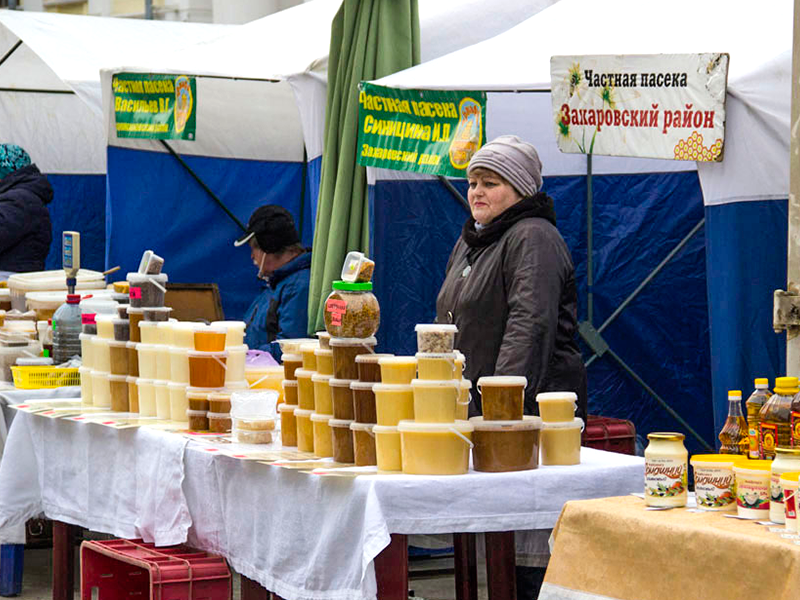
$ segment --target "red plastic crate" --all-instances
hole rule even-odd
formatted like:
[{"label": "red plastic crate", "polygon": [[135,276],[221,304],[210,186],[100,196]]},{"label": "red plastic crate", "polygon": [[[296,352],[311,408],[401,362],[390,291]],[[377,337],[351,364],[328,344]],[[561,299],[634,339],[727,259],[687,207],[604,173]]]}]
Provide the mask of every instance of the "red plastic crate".
[{"label": "red plastic crate", "polygon": [[115,539],[107,541],[84,541],[81,546],[81,600],[121,600],[129,598],[136,600],[222,600],[230,600],[232,591],[231,574],[224,558],[193,549],[183,545],[157,548],[140,540]]},{"label": "red plastic crate", "polygon": [[632,455],[635,455],[635,426],[631,421],[617,418],[589,415],[582,436],[582,446],[608,451]]}]

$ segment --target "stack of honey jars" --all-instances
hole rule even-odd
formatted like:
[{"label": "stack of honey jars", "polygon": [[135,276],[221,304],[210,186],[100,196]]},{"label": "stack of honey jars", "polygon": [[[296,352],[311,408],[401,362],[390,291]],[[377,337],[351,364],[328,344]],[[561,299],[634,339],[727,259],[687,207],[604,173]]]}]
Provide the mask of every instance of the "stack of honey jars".
[{"label": "stack of honey jars", "polygon": [[[313,430],[311,426],[310,417],[314,407],[312,376],[315,372],[315,363],[313,369],[304,369],[303,355],[300,349],[302,345],[311,343],[316,344],[317,340],[310,338],[300,338],[298,339],[282,339],[278,340],[282,352],[283,380],[281,384],[283,403],[277,406],[281,422],[281,442],[283,446],[290,447],[296,446],[304,452],[313,452]],[[300,448],[299,431],[299,424],[303,424],[303,433],[308,432],[308,436],[304,435],[302,442],[302,449]],[[302,378],[303,404],[306,408],[300,407],[300,380],[298,380],[298,372]],[[269,373],[265,372],[263,376],[265,383],[269,378]],[[300,410],[301,421],[298,423],[296,411]],[[311,365],[311,356],[306,358],[309,368]],[[253,387],[257,387],[258,382],[254,380]]]},{"label": "stack of honey jars", "polygon": [[[106,408],[110,408],[110,389],[108,379],[110,368],[110,355],[107,344],[108,339],[96,343],[98,336],[96,319],[99,314],[104,314],[110,317],[116,312],[118,305],[116,301],[90,298],[82,301],[81,306],[82,332],[79,336],[81,346],[82,366],[80,367],[82,404],[89,405],[94,405],[94,385],[96,381],[98,393],[97,406]],[[95,359],[95,347],[98,348],[98,358]],[[109,331],[104,330],[107,336]]]},{"label": "stack of honey jars", "polygon": [[[230,394],[223,390],[226,380],[228,354],[226,350],[227,329],[221,326],[196,325],[192,330],[193,348],[187,352],[189,371],[189,386],[186,391],[189,406],[187,412],[190,430],[207,430],[218,433],[224,433],[231,430],[230,404]],[[247,389],[246,381],[242,386]]]},{"label": "stack of honey jars", "polygon": [[584,424],[582,419],[574,417],[577,405],[577,395],[572,392],[548,392],[537,394],[536,398],[542,422],[541,443],[541,459],[543,465],[572,465],[580,463],[580,453],[581,435]]}]

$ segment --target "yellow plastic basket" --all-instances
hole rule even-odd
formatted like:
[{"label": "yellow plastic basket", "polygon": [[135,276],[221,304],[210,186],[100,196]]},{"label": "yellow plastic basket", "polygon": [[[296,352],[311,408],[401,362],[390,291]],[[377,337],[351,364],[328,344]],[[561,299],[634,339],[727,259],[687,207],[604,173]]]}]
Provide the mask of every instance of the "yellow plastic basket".
[{"label": "yellow plastic basket", "polygon": [[33,389],[54,388],[66,386],[76,386],[80,385],[80,376],[78,368],[59,368],[47,366],[11,366],[14,386],[19,389]]}]

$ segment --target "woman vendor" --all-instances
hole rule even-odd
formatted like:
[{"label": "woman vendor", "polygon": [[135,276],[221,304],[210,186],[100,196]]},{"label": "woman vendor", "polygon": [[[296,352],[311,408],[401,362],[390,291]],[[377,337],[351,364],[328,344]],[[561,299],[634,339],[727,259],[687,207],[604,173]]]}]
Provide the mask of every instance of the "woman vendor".
[{"label": "woman vendor", "polygon": [[[476,152],[468,167],[468,199],[471,213],[450,256],[444,282],[437,297],[437,322],[457,325],[456,346],[466,357],[465,377],[474,382],[484,375],[524,375],[528,382],[525,394],[525,414],[538,414],[535,395],[547,391],[572,391],[578,395],[577,417],[586,418],[586,374],[581,354],[575,339],[577,299],[574,269],[569,250],[557,229],[553,200],[542,191],[541,162],[534,147],[515,136],[505,135],[492,140]],[[481,414],[480,395],[474,395],[470,415]]]}]

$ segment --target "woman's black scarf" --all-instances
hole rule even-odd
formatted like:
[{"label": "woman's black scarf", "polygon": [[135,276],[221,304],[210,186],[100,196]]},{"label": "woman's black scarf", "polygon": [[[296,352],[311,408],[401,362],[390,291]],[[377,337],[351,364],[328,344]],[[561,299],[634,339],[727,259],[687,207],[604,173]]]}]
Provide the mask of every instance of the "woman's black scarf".
[{"label": "woman's black scarf", "polygon": [[470,248],[482,248],[490,245],[500,239],[505,232],[516,223],[525,218],[536,217],[545,219],[555,226],[556,222],[556,216],[553,199],[543,192],[538,192],[534,195],[524,198],[507,209],[499,216],[490,223],[476,230],[474,217],[470,217],[463,226],[462,237]]}]

